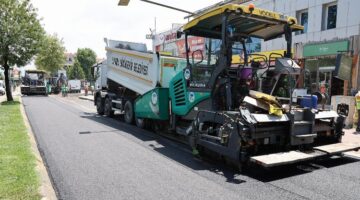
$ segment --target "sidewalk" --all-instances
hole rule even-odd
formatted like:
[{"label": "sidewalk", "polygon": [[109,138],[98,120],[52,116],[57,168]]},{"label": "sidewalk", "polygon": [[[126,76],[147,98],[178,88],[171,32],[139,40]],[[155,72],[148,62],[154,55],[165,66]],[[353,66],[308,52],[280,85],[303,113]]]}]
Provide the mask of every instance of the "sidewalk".
[{"label": "sidewalk", "polygon": [[2,95],[4,96],[0,96],[0,103],[6,101],[6,95]]},{"label": "sidewalk", "polygon": [[[342,142],[345,143],[360,144],[360,133],[356,132],[355,129],[344,129],[345,134],[342,139]],[[358,159],[360,159],[360,150],[358,151],[353,151],[344,153],[345,156],[352,157]]]},{"label": "sidewalk", "polygon": [[[15,98],[21,96],[20,91],[20,87],[16,87],[16,90],[14,91],[12,91],[12,95],[15,101]],[[6,94],[5,94],[1,96],[0,97],[0,103],[6,101],[7,99]]]},{"label": "sidewalk", "polygon": [[355,129],[344,129],[345,135],[343,137],[343,143],[360,143],[360,132],[356,132]]},{"label": "sidewalk", "polygon": [[85,96],[83,95],[78,97],[80,98],[79,99],[87,100],[92,101],[94,101],[94,96],[92,95]]}]

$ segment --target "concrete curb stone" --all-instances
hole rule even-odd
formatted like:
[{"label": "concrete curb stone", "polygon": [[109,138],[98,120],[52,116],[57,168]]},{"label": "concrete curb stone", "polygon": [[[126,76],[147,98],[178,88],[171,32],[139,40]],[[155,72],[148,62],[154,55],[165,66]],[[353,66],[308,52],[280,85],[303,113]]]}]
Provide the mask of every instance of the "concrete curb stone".
[{"label": "concrete curb stone", "polygon": [[58,199],[56,195],[56,193],[51,182],[47,169],[38,149],[38,146],[36,140],[25,111],[24,106],[22,102],[21,95],[19,98],[21,105],[20,104],[20,109],[23,119],[24,123],[26,127],[30,142],[32,151],[35,156],[36,160],[36,171],[39,173],[40,177],[40,186],[39,191],[42,200],[56,200]]}]

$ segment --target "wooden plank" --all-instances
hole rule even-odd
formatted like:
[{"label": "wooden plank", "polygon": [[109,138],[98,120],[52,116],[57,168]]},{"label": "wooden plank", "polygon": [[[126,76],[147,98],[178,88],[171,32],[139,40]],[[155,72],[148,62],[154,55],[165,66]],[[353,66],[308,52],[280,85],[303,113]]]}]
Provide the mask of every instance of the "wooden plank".
[{"label": "wooden plank", "polygon": [[294,163],[313,159],[314,158],[321,155],[317,154],[309,154],[296,151],[289,151],[291,152],[276,153],[267,155],[257,156],[251,157],[251,161],[261,165],[265,167],[271,167]]},{"label": "wooden plank", "polygon": [[314,147],[314,149],[325,152],[329,154],[334,154],[349,151],[355,150],[360,148],[360,144],[358,143],[338,143],[336,144],[326,145],[322,146]]},{"label": "wooden plank", "polygon": [[351,151],[343,153],[343,156],[350,157],[356,159],[360,159],[360,151]]}]

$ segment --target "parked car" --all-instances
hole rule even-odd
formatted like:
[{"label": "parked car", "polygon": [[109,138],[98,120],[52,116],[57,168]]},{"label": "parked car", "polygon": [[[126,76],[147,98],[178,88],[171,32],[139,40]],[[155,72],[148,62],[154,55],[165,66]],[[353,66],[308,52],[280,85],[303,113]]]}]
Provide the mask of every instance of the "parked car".
[{"label": "parked car", "polygon": [[4,82],[0,80],[0,95],[5,95],[5,86]]},{"label": "parked car", "polygon": [[68,83],[69,92],[72,93],[80,93],[81,91],[81,81],[79,80],[69,80]]}]

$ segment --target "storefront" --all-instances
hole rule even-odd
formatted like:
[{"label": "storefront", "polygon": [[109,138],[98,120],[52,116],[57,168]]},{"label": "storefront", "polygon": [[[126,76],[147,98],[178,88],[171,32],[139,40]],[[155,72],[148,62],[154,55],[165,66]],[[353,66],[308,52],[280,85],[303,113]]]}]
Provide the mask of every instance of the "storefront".
[{"label": "storefront", "polygon": [[349,40],[340,40],[338,41],[334,41],[323,43],[312,44],[308,44],[304,45],[303,50],[303,55],[305,62],[305,87],[312,93],[317,92],[326,93],[330,96],[339,95],[346,95],[350,94],[351,84],[350,86],[352,63],[352,58],[349,52]]}]

